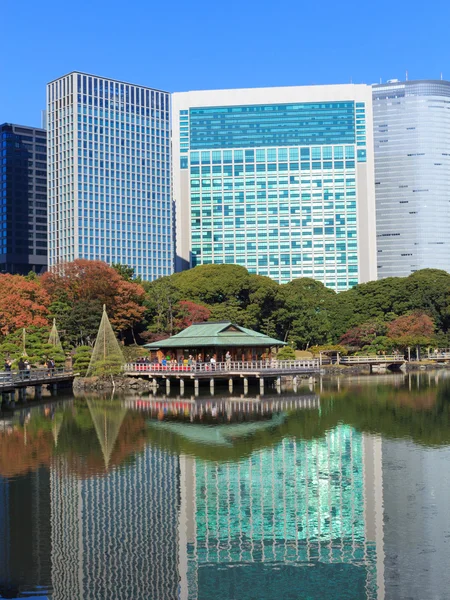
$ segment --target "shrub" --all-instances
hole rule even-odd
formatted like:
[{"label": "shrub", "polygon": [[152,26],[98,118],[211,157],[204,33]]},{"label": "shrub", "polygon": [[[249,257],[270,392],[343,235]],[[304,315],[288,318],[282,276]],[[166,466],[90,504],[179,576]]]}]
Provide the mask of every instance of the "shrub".
[{"label": "shrub", "polygon": [[277,355],[277,359],[280,360],[295,360],[295,351],[292,347],[288,346],[285,346],[278,351]]}]

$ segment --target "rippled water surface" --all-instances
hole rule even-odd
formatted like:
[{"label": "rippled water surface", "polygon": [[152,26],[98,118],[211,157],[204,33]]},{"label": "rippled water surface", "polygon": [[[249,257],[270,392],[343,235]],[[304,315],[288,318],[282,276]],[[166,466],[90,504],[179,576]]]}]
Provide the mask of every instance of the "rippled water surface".
[{"label": "rippled water surface", "polygon": [[425,600],[450,599],[450,376],[442,372],[322,381],[278,394],[269,390],[264,397],[217,390],[214,397],[141,396],[60,398],[36,407],[24,407],[0,417],[0,598],[51,598],[55,600],[146,600],[399,599]]}]

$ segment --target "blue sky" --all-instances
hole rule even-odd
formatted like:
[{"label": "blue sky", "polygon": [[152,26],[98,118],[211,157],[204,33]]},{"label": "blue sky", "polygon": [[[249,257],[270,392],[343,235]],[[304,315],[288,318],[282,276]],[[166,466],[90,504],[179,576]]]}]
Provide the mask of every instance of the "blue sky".
[{"label": "blue sky", "polygon": [[392,78],[404,79],[406,69],[410,79],[450,77],[450,46],[449,42],[450,4],[444,0],[416,3],[412,0],[375,0],[371,2],[348,0],[287,0],[282,1],[229,0],[221,2],[202,0],[181,1],[119,0],[0,0],[0,121],[40,126],[40,110],[45,106],[45,85],[49,81],[74,69],[171,91],[182,91],[196,89],[359,82],[371,83]]}]

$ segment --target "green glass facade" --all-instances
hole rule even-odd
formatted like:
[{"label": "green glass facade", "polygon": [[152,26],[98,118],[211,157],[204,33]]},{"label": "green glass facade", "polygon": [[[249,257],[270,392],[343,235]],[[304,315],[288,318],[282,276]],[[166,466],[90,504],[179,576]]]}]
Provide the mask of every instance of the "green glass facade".
[{"label": "green glass facade", "polygon": [[313,277],[339,292],[359,283],[357,165],[366,162],[366,102],[341,101],[305,103],[229,106],[195,107],[178,111],[180,172],[188,172],[190,209],[191,265],[233,263],[245,266],[250,272],[268,276],[282,283],[301,277]]},{"label": "green glass facade", "polygon": [[[250,457],[235,464],[195,460],[195,541],[188,545],[188,564],[189,598],[207,598],[212,583],[219,589],[230,590],[230,566],[237,569],[241,578],[250,568],[252,581],[258,581],[255,570],[268,581],[277,576],[281,597],[312,576],[311,584],[318,594],[310,597],[320,598],[320,581],[336,577],[336,595],[325,597],[342,598],[348,587],[354,588],[349,598],[376,598],[376,544],[367,538],[364,491],[364,446],[362,434],[347,426],[340,426],[330,431],[322,440],[300,441],[286,439],[277,446],[254,453]],[[256,597],[250,588],[241,598],[267,597],[262,593]],[[340,572],[345,574],[343,587],[338,586]]]}]

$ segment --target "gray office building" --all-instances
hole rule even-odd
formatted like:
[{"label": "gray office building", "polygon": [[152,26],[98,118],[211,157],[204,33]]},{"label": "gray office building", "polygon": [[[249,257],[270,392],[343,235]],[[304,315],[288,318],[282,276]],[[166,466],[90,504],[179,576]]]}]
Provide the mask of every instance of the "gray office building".
[{"label": "gray office building", "polygon": [[417,270],[427,268],[450,269],[450,82],[438,80],[406,81],[391,80],[387,84],[373,85],[374,142],[377,234],[378,278],[393,276],[406,276]]},{"label": "gray office building", "polygon": [[46,270],[47,264],[47,180],[46,131],[42,129],[5,123],[0,125],[0,131],[2,162],[2,186],[0,190],[0,271],[15,274],[26,274],[31,271],[40,273]]}]

